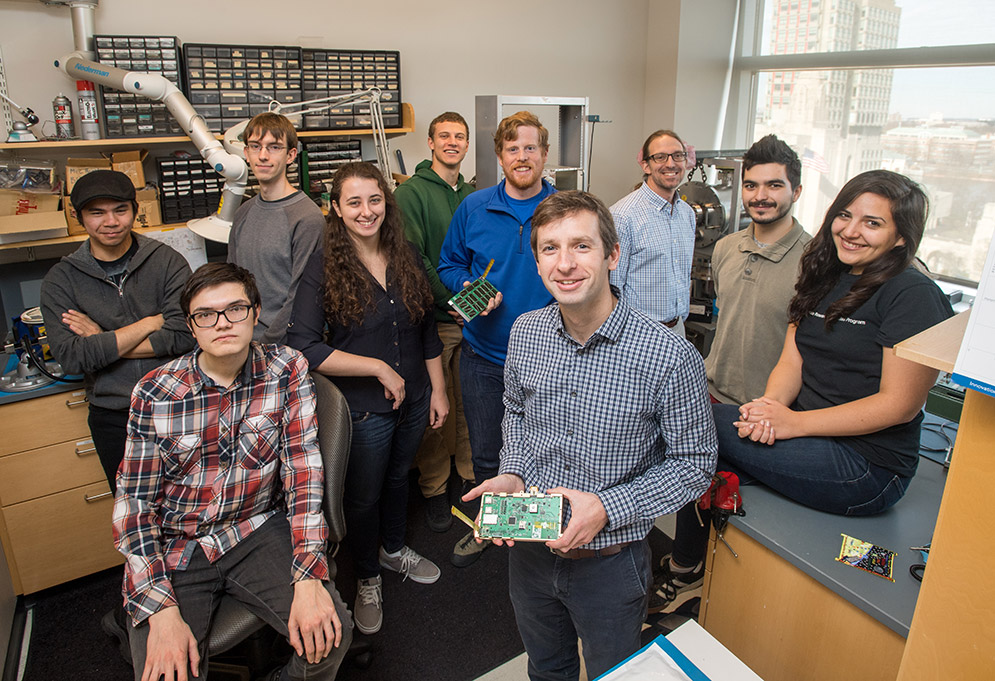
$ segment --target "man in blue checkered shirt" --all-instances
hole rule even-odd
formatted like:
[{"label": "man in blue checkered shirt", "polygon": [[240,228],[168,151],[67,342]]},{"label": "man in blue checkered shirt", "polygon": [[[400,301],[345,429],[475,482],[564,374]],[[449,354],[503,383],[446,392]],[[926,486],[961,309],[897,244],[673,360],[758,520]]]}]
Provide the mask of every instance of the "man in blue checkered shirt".
[{"label": "man in blue checkered shirt", "polygon": [[499,475],[471,490],[464,498],[466,502],[485,492],[520,492],[530,487],[563,495],[569,503],[562,536],[557,541],[517,543],[509,554],[509,591],[528,656],[530,679],[576,680],[580,671],[576,637],[581,637],[588,677],[595,678],[638,650],[651,580],[651,560],[647,537],[656,517],[674,511],[705,492],[715,468],[717,445],[702,359],[692,345],[629,305],[609,283],[609,272],[618,265],[620,249],[612,218],[604,204],[590,194],[570,190],[549,196],[534,212],[531,242],[541,279],[557,302],[519,317],[512,327],[505,370],[505,412]]},{"label": "man in blue checkered shirt", "polygon": [[674,131],[658,130],[650,135],[644,143],[640,155],[640,164],[645,174],[645,181],[634,191],[610,207],[617,227],[621,249],[619,263],[611,277],[612,284],[619,288],[625,301],[642,311],[680,336],[684,337],[684,320],[688,317],[690,298],[690,275],[696,231],[694,214],[690,206],[678,196],[677,189],[684,179],[688,155],[684,143]]}]

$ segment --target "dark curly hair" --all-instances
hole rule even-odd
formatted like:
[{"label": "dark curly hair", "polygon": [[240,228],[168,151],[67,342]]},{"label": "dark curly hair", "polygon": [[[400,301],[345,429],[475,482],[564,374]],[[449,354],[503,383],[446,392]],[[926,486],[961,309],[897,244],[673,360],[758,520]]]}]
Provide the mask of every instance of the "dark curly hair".
[{"label": "dark curly hair", "polygon": [[792,190],[796,189],[800,185],[802,165],[799,157],[788,145],[773,134],[769,134],[754,143],[743,156],[743,170],[749,170],[757,165],[772,164],[779,164],[783,165]]},{"label": "dark curly hair", "polygon": [[[398,282],[404,304],[413,325],[419,323],[432,306],[433,300],[426,276],[409,243],[405,238],[399,207],[382,174],[374,165],[366,162],[356,162],[345,165],[338,169],[333,178],[330,195],[332,201],[337,207],[341,198],[343,183],[352,178],[375,180],[384,197],[384,217],[379,230],[379,248],[387,263],[387,272]],[[324,308],[328,322],[343,325],[362,325],[365,311],[373,304],[373,285],[342,219],[333,209],[328,215],[324,239]]]},{"label": "dark curly hair", "polygon": [[928,208],[928,202],[925,192],[917,183],[900,174],[884,170],[874,170],[859,174],[846,183],[828,210],[819,231],[806,248],[801,260],[801,271],[795,287],[796,293],[789,305],[789,321],[796,324],[806,317],[832,289],[849,267],[839,260],[831,229],[834,219],[863,193],[872,193],[889,200],[893,219],[899,235],[904,241],[868,265],[846,295],[832,303],[826,311],[825,324],[828,330],[838,320],[851,314],[870,298],[880,286],[909,267],[913,261],[924,231]]}]

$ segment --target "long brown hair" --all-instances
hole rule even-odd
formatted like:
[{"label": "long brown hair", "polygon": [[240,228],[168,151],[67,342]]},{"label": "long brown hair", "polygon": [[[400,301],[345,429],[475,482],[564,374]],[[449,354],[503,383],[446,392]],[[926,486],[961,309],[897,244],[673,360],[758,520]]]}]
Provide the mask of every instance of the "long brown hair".
[{"label": "long brown hair", "polygon": [[[427,279],[404,234],[399,207],[383,176],[375,166],[366,162],[357,162],[341,166],[334,175],[330,192],[331,199],[337,206],[340,202],[343,184],[351,178],[375,180],[384,196],[385,213],[379,232],[378,246],[387,263],[387,271],[399,283],[402,299],[413,325],[418,323],[431,308],[433,300]],[[328,321],[344,325],[362,324],[365,312],[373,305],[373,284],[341,217],[333,210],[328,215],[324,239],[324,308]]]},{"label": "long brown hair", "polygon": [[919,185],[903,175],[885,170],[874,170],[857,175],[843,187],[827,212],[819,231],[806,248],[801,260],[801,272],[788,311],[789,321],[796,324],[806,317],[832,289],[849,267],[839,260],[831,229],[834,219],[863,193],[872,193],[889,200],[893,219],[899,235],[904,241],[868,265],[847,294],[832,303],[826,311],[825,325],[828,330],[838,320],[851,314],[870,298],[880,286],[909,267],[912,263],[923,234],[928,210],[928,199]]}]

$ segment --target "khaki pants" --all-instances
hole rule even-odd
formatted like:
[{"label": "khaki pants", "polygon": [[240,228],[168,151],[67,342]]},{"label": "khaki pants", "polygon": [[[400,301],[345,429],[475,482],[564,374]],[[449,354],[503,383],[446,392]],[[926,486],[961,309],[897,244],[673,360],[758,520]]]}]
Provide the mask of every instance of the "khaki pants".
[{"label": "khaki pants", "polygon": [[419,469],[419,484],[424,496],[428,498],[445,493],[450,471],[450,454],[455,455],[457,470],[463,480],[474,480],[468,432],[463,410],[459,371],[460,346],[462,339],[461,327],[454,323],[439,323],[437,327],[439,336],[443,343],[442,362],[450,408],[449,415],[443,428],[436,430],[427,428],[420,448],[414,460]]}]

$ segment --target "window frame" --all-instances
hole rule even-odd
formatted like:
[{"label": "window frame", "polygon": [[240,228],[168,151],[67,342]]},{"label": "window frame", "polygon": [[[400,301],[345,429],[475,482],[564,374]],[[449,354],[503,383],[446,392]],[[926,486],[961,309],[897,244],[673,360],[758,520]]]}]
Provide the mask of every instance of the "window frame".
[{"label": "window frame", "polygon": [[[725,142],[734,148],[744,148],[749,145],[753,136],[759,102],[760,73],[837,70],[874,70],[912,68],[977,67],[995,67],[995,42],[987,43],[824,52],[814,52],[787,54],[762,54],[764,14],[767,0],[740,0],[738,26],[734,39],[733,60],[729,94],[730,106],[727,114]],[[953,283],[974,285],[978,283],[940,274],[936,278]]]}]

